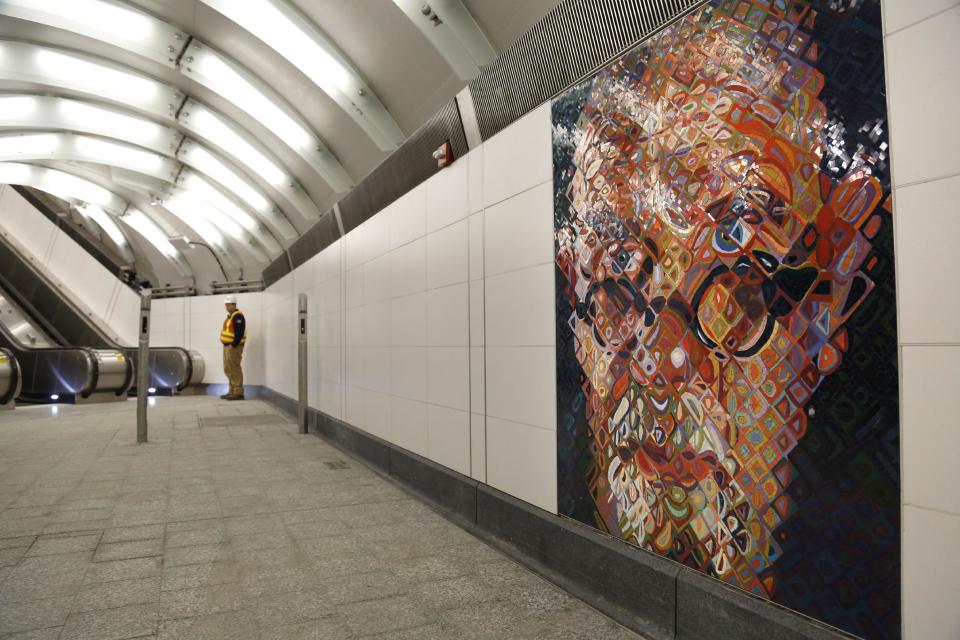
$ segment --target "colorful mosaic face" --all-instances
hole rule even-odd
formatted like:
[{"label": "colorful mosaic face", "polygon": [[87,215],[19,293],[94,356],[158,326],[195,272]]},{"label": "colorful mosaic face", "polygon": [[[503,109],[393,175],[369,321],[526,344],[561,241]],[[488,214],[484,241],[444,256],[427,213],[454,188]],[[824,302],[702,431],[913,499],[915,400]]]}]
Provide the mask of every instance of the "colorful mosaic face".
[{"label": "colorful mosaic face", "polygon": [[[826,11],[833,22],[868,16],[860,1],[842,3],[844,12],[809,2],[718,0],[613,64],[554,108],[557,185],[557,261],[561,295],[559,368],[576,365],[578,387],[559,397],[561,412],[585,423],[574,444],[591,452],[583,482],[592,503],[593,523],[642,547],[673,558],[763,596],[777,599],[783,540],[778,534],[800,508],[791,486],[805,471],[792,463],[792,454],[811,429],[821,386],[851,358],[851,349],[891,348],[896,344],[853,344],[846,325],[878,288],[893,287],[884,256],[891,254],[884,120],[842,122],[821,97],[828,79],[820,67],[826,49],[818,40],[818,22]],[[852,124],[868,142],[859,145],[846,131]],[[872,51],[882,75],[882,52]],[[896,430],[895,414],[886,427]]]}]

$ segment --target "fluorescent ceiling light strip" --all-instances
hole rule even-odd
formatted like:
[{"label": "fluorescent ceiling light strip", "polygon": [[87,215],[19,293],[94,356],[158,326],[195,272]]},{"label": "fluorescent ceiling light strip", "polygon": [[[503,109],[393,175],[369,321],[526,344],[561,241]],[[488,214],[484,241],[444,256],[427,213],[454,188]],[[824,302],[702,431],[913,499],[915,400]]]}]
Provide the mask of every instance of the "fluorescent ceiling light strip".
[{"label": "fluorescent ceiling light strip", "polygon": [[186,34],[169,24],[128,4],[114,0],[0,0],[0,14],[54,27],[106,42],[114,46],[128,50],[170,67],[174,65],[187,40]]},{"label": "fluorescent ceiling light strip", "polygon": [[273,205],[265,195],[245,180],[218,158],[206,149],[198,145],[186,143],[178,156],[183,162],[211,178],[233,193],[254,210],[262,214],[267,214],[272,211]]},{"label": "fluorescent ceiling light strip", "polygon": [[195,202],[190,198],[182,194],[178,194],[164,201],[162,206],[190,227],[206,242],[225,249],[225,239],[218,229],[207,219],[203,212],[207,205],[201,202]]},{"label": "fluorescent ceiling light strip", "polygon": [[173,194],[172,198],[176,200],[186,199],[193,208],[219,229],[234,239],[247,245],[259,259],[266,260],[266,252],[277,253],[281,251],[280,245],[271,234],[215,187],[193,172],[185,172],[181,184]]},{"label": "fluorescent ceiling light strip", "polygon": [[130,226],[163,255],[169,258],[181,258],[180,253],[170,242],[168,238],[158,226],[141,211],[137,209],[129,209],[125,215],[121,217],[121,220]]},{"label": "fluorescent ceiling light strip", "polygon": [[404,135],[395,121],[343,54],[315,27],[282,0],[199,0],[236,23],[262,41],[296,67],[321,89],[336,101],[367,133],[383,151],[395,149],[404,141]]},{"label": "fluorescent ceiling light strip", "polygon": [[58,97],[34,95],[0,95],[0,127],[7,128],[65,130],[113,138],[152,150],[165,155],[173,155],[183,136],[175,130],[148,119],[117,109],[77,100]]},{"label": "fluorescent ceiling light strip", "polygon": [[203,147],[188,141],[180,148],[179,157],[182,162],[215,181],[255,212],[272,228],[285,238],[292,239],[298,235],[295,228],[277,209],[274,204],[265,194],[239,174],[224,161]]},{"label": "fluorescent ceiling light strip", "polygon": [[88,180],[58,170],[26,164],[11,162],[0,162],[0,183],[15,184],[34,187],[66,200],[87,202],[118,214],[123,212],[127,205],[124,200],[107,189]]},{"label": "fluorescent ceiling light strip", "polygon": [[0,135],[0,161],[49,160],[69,160],[102,164],[124,168],[167,181],[173,181],[179,170],[179,164],[150,151],[122,143],[81,135],[42,132],[44,133],[10,134]]},{"label": "fluorescent ceiling light strip", "polygon": [[297,183],[293,177],[282,168],[280,162],[256,142],[224,117],[190,98],[185,104],[178,119],[182,127],[227,155],[252,176],[256,176],[289,202],[291,206],[307,219],[317,219],[321,214],[316,205]]},{"label": "fluorescent ceiling light strip", "polygon": [[174,87],[107,60],[67,50],[7,40],[0,40],[0,81],[37,84],[80,93],[152,114],[164,120],[172,120],[184,98],[184,94]]},{"label": "fluorescent ceiling light strip", "polygon": [[126,238],[118,226],[109,215],[101,208],[94,204],[82,203],[75,208],[84,216],[91,218],[110,238],[118,247],[127,247],[128,243]]},{"label": "fluorescent ceiling light strip", "polygon": [[195,39],[187,49],[181,62],[181,71],[201,84],[228,100],[251,117],[267,126],[275,135],[312,167],[330,186],[334,191],[343,192],[353,186],[353,182],[338,160],[313,131],[284,100],[258,79],[228,58]]}]

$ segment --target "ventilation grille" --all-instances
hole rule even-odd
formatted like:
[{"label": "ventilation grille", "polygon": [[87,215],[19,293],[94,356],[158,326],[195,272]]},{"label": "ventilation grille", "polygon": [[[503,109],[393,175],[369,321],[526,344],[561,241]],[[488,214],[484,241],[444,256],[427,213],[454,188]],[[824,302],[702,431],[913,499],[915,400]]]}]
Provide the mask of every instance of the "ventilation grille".
[{"label": "ventilation grille", "polygon": [[455,159],[465,155],[469,149],[455,100],[447,104],[396,151],[375,169],[338,203],[345,234],[356,227],[364,221],[439,171],[437,163],[432,154],[443,142],[449,140]]},{"label": "ventilation grille", "polygon": [[292,269],[295,269],[332,244],[339,238],[339,229],[334,215],[332,211],[323,216],[289,247],[287,251]]},{"label": "ventilation grille", "polygon": [[481,72],[470,84],[481,135],[485,141],[530,111],[605,65],[643,40],[699,5],[705,4],[704,0],[568,0],[560,4]]},{"label": "ventilation grille", "polygon": [[268,287],[276,282],[292,271],[288,252],[284,252],[262,270],[262,279],[264,288]]}]

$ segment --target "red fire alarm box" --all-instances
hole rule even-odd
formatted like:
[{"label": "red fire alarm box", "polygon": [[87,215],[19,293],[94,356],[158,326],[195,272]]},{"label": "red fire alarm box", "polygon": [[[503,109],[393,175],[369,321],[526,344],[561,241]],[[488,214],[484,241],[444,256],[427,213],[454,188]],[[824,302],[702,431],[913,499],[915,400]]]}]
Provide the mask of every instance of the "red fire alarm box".
[{"label": "red fire alarm box", "polygon": [[449,165],[453,162],[453,151],[449,140],[443,142],[443,144],[434,151],[432,155],[437,161],[439,168],[443,168]]}]

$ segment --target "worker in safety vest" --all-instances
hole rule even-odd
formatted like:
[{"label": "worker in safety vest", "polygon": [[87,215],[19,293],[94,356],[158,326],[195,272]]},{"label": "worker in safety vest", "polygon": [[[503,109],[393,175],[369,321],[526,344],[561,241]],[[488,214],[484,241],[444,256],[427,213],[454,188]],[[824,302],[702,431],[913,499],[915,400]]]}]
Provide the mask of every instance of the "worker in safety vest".
[{"label": "worker in safety vest", "polygon": [[229,383],[229,392],[219,397],[228,400],[244,400],[243,377],[241,362],[243,350],[247,338],[246,333],[245,317],[237,308],[237,296],[231,295],[225,298],[225,305],[227,316],[223,324],[220,336],[220,340],[223,345],[223,356],[224,370]]}]

